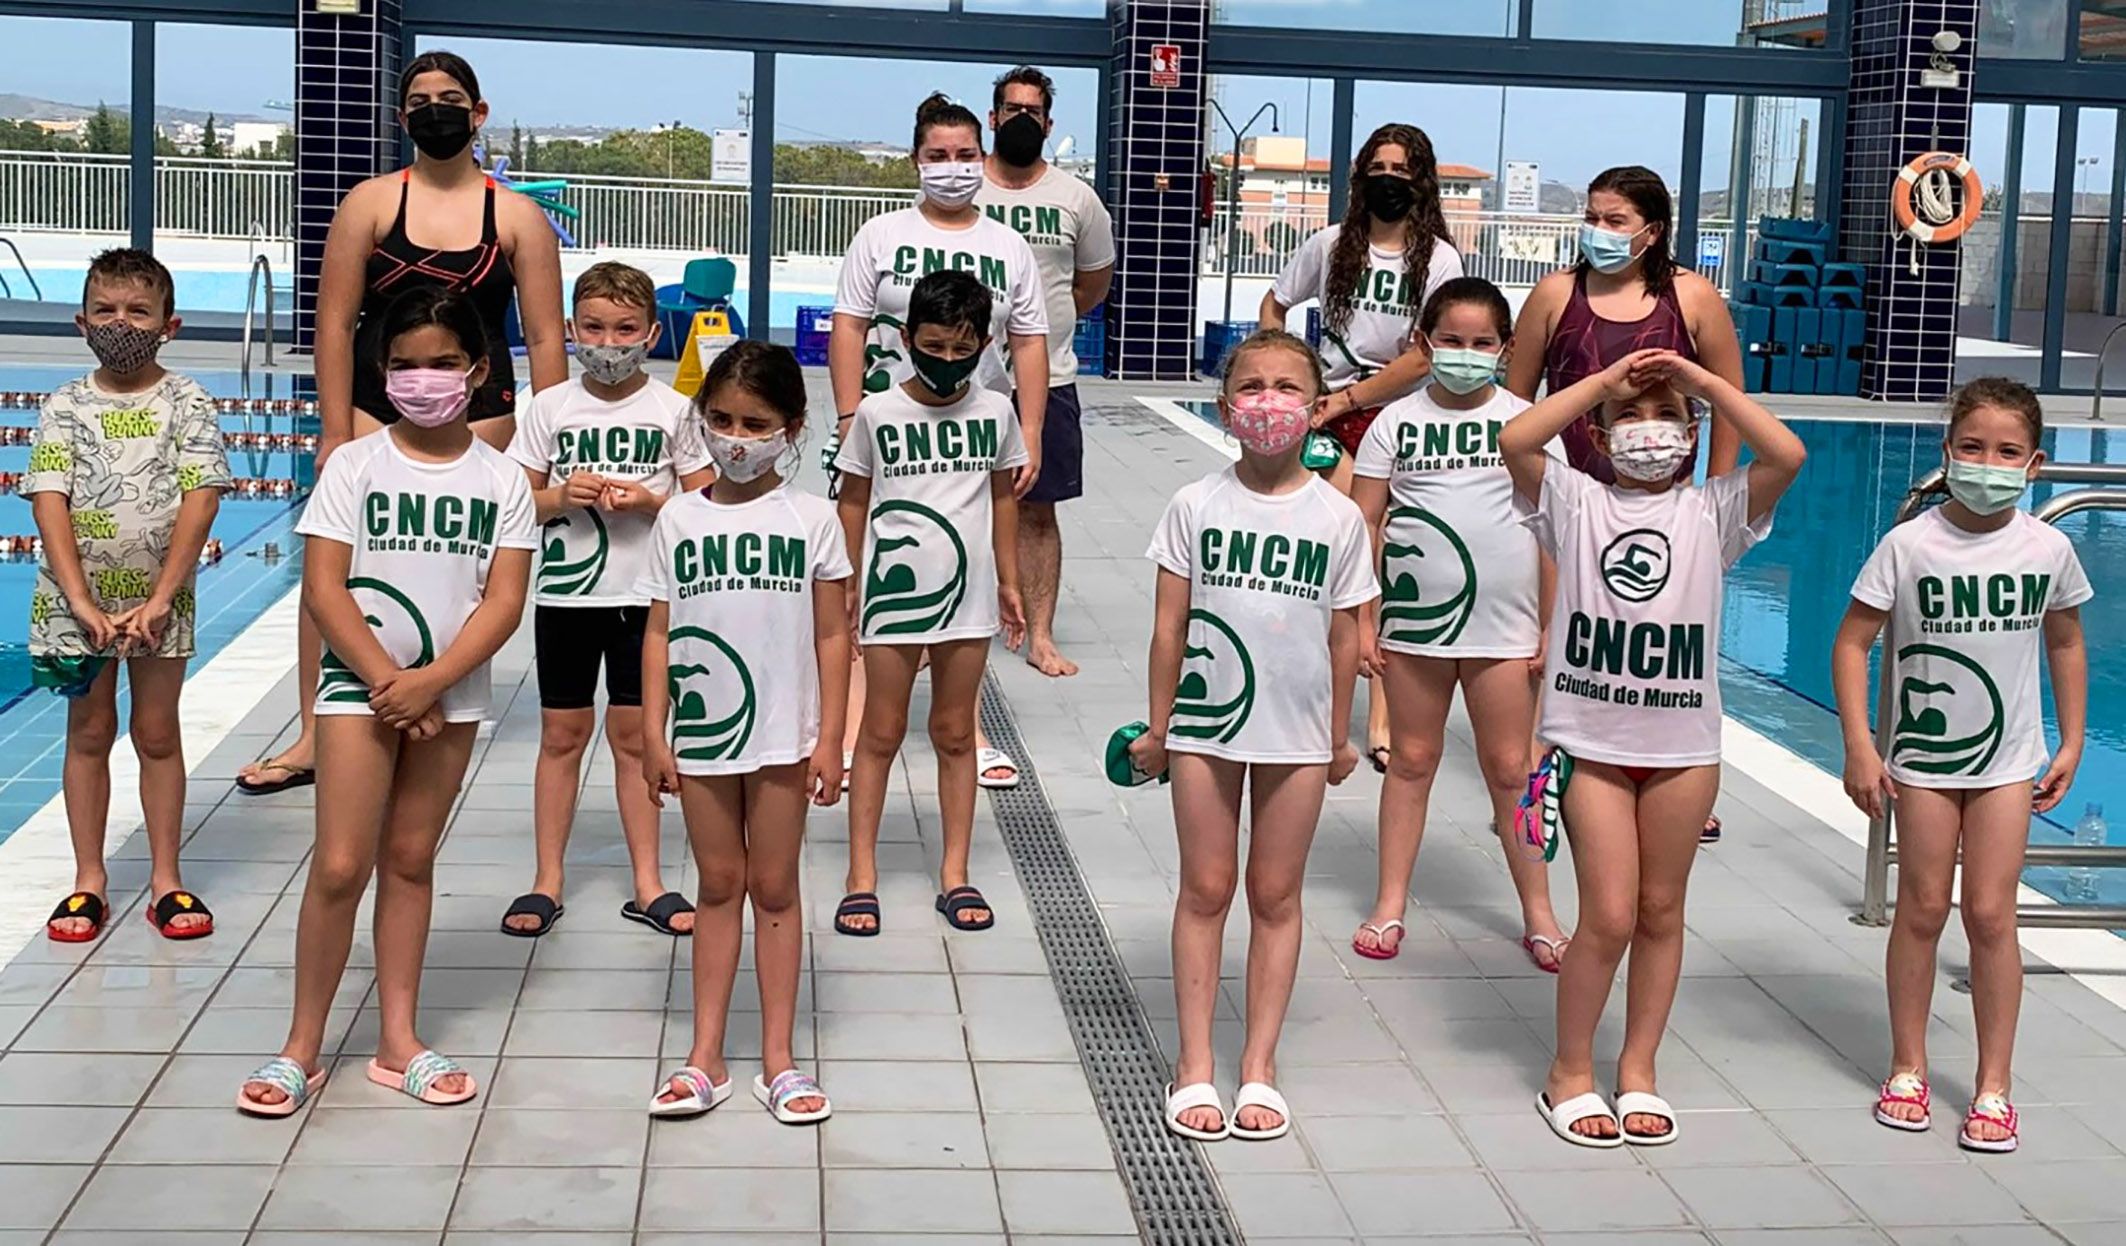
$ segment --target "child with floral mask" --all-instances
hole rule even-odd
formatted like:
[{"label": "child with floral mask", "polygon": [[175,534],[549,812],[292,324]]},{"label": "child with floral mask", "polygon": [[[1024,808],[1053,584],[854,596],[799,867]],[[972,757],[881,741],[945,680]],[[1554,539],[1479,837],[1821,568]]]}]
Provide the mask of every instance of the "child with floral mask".
[{"label": "child with floral mask", "polygon": [[[1378,596],[1365,520],[1354,503],[1301,464],[1301,446],[1325,389],[1320,360],[1301,338],[1266,328],[1234,348],[1227,359],[1220,411],[1239,448],[1238,462],[1182,489],[1170,502],[1147,551],[1156,564],[1155,619],[1148,666],[1149,725],[1127,748],[1135,770],[1170,775],[1181,872],[1172,936],[1180,1046],[1165,1108],[1167,1127],[1198,1141],[1275,1139],[1290,1131],[1291,1109],[1276,1087],[1276,1046],[1293,990],[1302,939],[1301,886],[1327,787],[1348,779],[1359,759],[1348,733],[1360,652],[1360,610]],[[1242,869],[1239,844],[1244,794],[1249,810],[1247,1027],[1231,1109],[1217,1087],[1213,1039],[1226,916]]]}]

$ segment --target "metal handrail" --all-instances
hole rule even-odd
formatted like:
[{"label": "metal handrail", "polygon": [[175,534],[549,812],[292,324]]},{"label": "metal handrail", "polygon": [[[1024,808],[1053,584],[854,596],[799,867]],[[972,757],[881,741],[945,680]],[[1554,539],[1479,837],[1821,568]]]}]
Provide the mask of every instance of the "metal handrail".
[{"label": "metal handrail", "polygon": [[[1853,920],[1861,925],[1880,926],[1888,924],[1888,874],[1899,855],[1894,844],[1894,804],[1885,801],[1882,816],[1870,819],[1862,910]],[[2126,928],[2126,907],[2095,905],[2018,906],[2018,922],[2034,927]],[[2025,850],[2026,864],[2113,867],[2126,866],[2126,845],[2085,846],[2069,845],[2029,845]],[[2126,510],[2126,487],[2098,487],[2060,494],[2034,510],[2033,517],[2049,524],[2081,511],[2105,509]],[[1895,719],[1896,664],[1888,649],[1893,620],[1886,618],[1883,629],[1885,652],[1880,671],[1875,740],[1877,752],[1888,758]],[[2038,468],[2038,482],[2126,486],[2126,465],[2083,463],[2047,463]],[[1914,484],[1898,508],[1892,527],[1916,517],[1932,498],[1946,492],[1946,470],[1937,467]]]},{"label": "metal handrail", "polygon": [[[12,255],[28,281],[36,300],[41,302],[43,297],[39,283],[16,244],[7,236],[0,236],[0,245],[4,245]],[[11,290],[6,284],[4,277],[0,277],[0,297],[12,297]]]},{"label": "metal handrail", "polygon": [[2101,410],[2104,393],[2104,379],[2106,358],[2113,342],[2126,328],[2126,320],[2113,327],[2107,334],[2096,358],[2093,401],[2089,418],[2093,423],[2101,418]]},{"label": "metal handrail", "polygon": [[258,290],[260,276],[264,276],[265,296],[264,302],[266,335],[264,347],[264,367],[273,367],[274,303],[274,288],[270,261],[266,255],[254,255],[247,285],[246,307],[243,321],[240,363],[240,381],[243,397],[250,398],[251,351],[253,342],[253,312]]}]

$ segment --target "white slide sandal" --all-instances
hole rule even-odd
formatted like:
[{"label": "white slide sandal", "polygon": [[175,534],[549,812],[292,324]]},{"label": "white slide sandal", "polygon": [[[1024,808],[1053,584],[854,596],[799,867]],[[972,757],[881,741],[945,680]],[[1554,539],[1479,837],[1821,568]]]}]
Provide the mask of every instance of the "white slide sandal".
[{"label": "white slide sandal", "polygon": [[1572,1126],[1584,1120],[1599,1118],[1609,1119],[1615,1125],[1617,1119],[1599,1094],[1590,1092],[1576,1096],[1554,1107],[1550,1104],[1546,1092],[1538,1095],[1536,1103],[1539,1112],[1557,1136],[1574,1145],[1597,1149],[1612,1149],[1622,1146],[1624,1141],[1619,1124],[1617,1134],[1606,1137],[1589,1136],[1575,1132]]},{"label": "white slide sandal", "polygon": [[[1014,760],[1002,750],[992,747],[983,747],[977,751],[977,776],[979,788],[998,790],[1016,788],[1020,782],[1020,772]],[[987,772],[998,769],[1009,770],[1008,776],[1000,778],[991,778]]]},{"label": "white slide sandal", "polygon": [[[1241,1086],[1236,1094],[1234,1121],[1230,1128],[1232,1138],[1248,1141],[1270,1141],[1284,1136],[1290,1131],[1291,1113],[1286,1100],[1275,1088],[1265,1083],[1251,1082]],[[1278,1124],[1266,1130],[1245,1129],[1237,1123],[1239,1112],[1248,1107],[1257,1107],[1277,1113],[1281,1119]]]},{"label": "white slide sandal", "polygon": [[[697,1116],[707,1113],[730,1098],[733,1092],[733,1081],[729,1078],[719,1085],[711,1082],[705,1072],[691,1065],[680,1069],[662,1082],[648,1109],[649,1115],[655,1118],[680,1118]],[[661,1097],[670,1090],[674,1081],[686,1087],[688,1093],[679,1099],[665,1100]]]},{"label": "white slide sandal", "polygon": [[[816,1080],[803,1072],[792,1069],[783,1071],[771,1082],[757,1074],[752,1083],[754,1096],[778,1122],[787,1125],[809,1125],[828,1119],[832,1114],[832,1105]],[[800,1098],[819,1098],[822,1106],[807,1112],[799,1112],[788,1105]]]},{"label": "white slide sandal", "polygon": [[[1211,1142],[1225,1140],[1231,1133],[1231,1118],[1212,1083],[1196,1083],[1176,1089],[1168,1084],[1164,1115],[1168,1129],[1179,1136],[1202,1142]],[[1179,1118],[1183,1112],[1200,1108],[1212,1108],[1220,1113],[1220,1126],[1212,1132],[1183,1124]]]},{"label": "white slide sandal", "polygon": [[[1615,1114],[1621,1134],[1625,1141],[1637,1146],[1657,1146],[1675,1142],[1680,1129],[1675,1111],[1666,1100],[1657,1095],[1645,1092],[1622,1092],[1615,1098]],[[1622,1124],[1631,1115],[1645,1115],[1656,1116],[1668,1121],[1670,1126],[1667,1132],[1660,1134],[1634,1133]]]}]

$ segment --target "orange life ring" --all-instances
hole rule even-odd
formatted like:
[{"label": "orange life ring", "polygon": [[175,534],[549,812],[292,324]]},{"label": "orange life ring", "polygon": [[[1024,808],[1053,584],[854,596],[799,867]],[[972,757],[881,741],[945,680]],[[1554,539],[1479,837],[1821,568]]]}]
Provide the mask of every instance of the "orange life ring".
[{"label": "orange life ring", "polygon": [[[1921,155],[1900,170],[1892,188],[1892,214],[1899,228],[1920,243],[1945,243],[1961,237],[1979,219],[1983,204],[1983,184],[1967,158],[1946,152],[1932,151]],[[1920,220],[1912,202],[1920,178],[1943,171],[1962,181],[1963,194],[1960,212],[1951,220],[1938,224]]]}]

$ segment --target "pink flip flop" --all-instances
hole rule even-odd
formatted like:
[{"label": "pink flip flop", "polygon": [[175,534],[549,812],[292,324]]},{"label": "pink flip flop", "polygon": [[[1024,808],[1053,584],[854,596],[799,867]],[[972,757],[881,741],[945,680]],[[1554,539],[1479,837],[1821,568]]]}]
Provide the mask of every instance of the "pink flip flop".
[{"label": "pink flip flop", "polygon": [[[1383,924],[1361,923],[1358,930],[1372,932],[1376,938],[1376,946],[1371,948],[1364,946],[1355,935],[1351,946],[1355,952],[1364,957],[1377,960],[1388,960],[1397,957],[1407,929],[1402,920],[1391,920]],[[1393,946],[1384,946],[1391,930],[1398,932]]]},{"label": "pink flip flop", "polygon": [[[1533,964],[1544,972],[1555,975],[1561,971],[1562,958],[1571,940],[1570,936],[1553,939],[1546,936],[1533,934],[1522,937],[1521,945]],[[1552,963],[1546,964],[1538,954],[1538,947],[1549,949]]]}]

